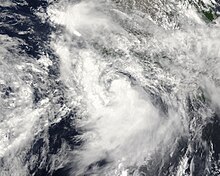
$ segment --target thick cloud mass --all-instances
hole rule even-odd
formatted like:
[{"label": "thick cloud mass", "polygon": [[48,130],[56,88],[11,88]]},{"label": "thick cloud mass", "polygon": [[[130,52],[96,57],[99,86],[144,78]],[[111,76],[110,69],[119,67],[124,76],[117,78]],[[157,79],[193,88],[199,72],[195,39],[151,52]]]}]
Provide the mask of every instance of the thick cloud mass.
[{"label": "thick cloud mass", "polygon": [[26,0],[10,1],[1,1],[0,58],[0,175],[11,176],[58,176],[62,175],[83,176],[146,176],[187,176],[219,175],[220,133],[219,107],[220,54],[219,49],[220,44],[219,3],[215,1],[179,1],[119,0],[31,1]]}]

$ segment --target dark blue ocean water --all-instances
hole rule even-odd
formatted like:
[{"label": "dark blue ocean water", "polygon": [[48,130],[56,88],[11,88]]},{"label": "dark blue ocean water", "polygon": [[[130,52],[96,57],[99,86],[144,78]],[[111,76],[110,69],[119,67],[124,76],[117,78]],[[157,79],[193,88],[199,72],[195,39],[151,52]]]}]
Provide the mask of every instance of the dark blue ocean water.
[{"label": "dark blue ocean water", "polygon": [[[29,62],[34,63],[44,55],[47,55],[52,64],[48,66],[47,75],[36,74],[35,72],[29,71],[33,79],[30,85],[33,91],[33,109],[38,107],[38,103],[43,99],[48,98],[52,105],[50,110],[54,112],[46,115],[52,119],[61,118],[57,123],[49,123],[49,125],[35,134],[29,145],[25,150],[22,160],[24,166],[28,168],[28,175],[39,176],[67,176],[74,167],[70,161],[75,157],[71,156],[70,152],[81,146],[84,141],[79,141],[74,138],[84,132],[74,126],[74,120],[77,115],[78,109],[73,107],[67,107],[70,109],[65,113],[60,115],[57,107],[69,106],[66,94],[66,87],[60,79],[60,63],[59,58],[50,46],[51,34],[57,30],[56,26],[52,26],[47,17],[43,20],[38,14],[47,14],[46,8],[54,2],[50,2],[42,0],[12,0],[13,5],[8,6],[0,5],[0,34],[7,37],[21,41],[15,49],[9,47],[6,49],[10,52],[16,52],[16,56],[26,57],[23,62]],[[180,159],[186,154],[189,143],[193,146],[189,154],[189,158],[188,162],[194,162],[193,176],[197,176],[210,175],[208,176],[220,175],[220,169],[211,164],[219,160],[220,150],[220,124],[219,109],[217,108],[211,121],[202,126],[202,140],[207,143],[207,147],[202,146],[200,141],[194,140],[193,135],[190,139],[184,136],[177,141],[177,147],[173,152],[172,156],[170,156],[164,162],[163,156],[157,155],[152,160],[148,166],[140,167],[140,171],[144,173],[148,176],[165,175],[169,176],[174,172],[179,164]],[[196,116],[201,104],[196,100],[189,97],[187,102],[189,117],[193,119]],[[151,94],[152,102],[166,115],[166,105],[158,94]],[[17,92],[9,85],[5,85],[1,90],[3,99],[7,99]],[[0,161],[0,169],[10,174],[10,165],[8,168],[5,156],[1,156]],[[104,159],[92,164],[88,167],[88,172],[95,165],[101,168],[108,164],[109,161]],[[213,147],[212,160],[208,165],[216,171],[211,172],[206,170],[207,164],[207,156],[210,155],[209,147]],[[20,57],[14,57],[13,62],[19,62]],[[61,151],[64,142],[66,146],[66,152]],[[60,154],[64,156],[56,164],[56,157],[61,158]],[[188,167],[186,173],[190,174],[192,168]],[[219,6],[216,4],[215,12],[219,12]],[[209,102],[205,98],[201,101]],[[90,175],[89,173],[84,175]],[[4,46],[4,41],[2,41]]]}]

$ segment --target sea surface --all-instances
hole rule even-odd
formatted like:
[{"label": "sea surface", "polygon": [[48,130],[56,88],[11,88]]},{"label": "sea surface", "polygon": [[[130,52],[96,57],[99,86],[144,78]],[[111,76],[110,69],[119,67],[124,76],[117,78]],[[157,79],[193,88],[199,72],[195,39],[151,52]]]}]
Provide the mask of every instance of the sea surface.
[{"label": "sea surface", "polygon": [[220,17],[220,0],[214,0],[0,0],[0,176],[220,176]]}]

